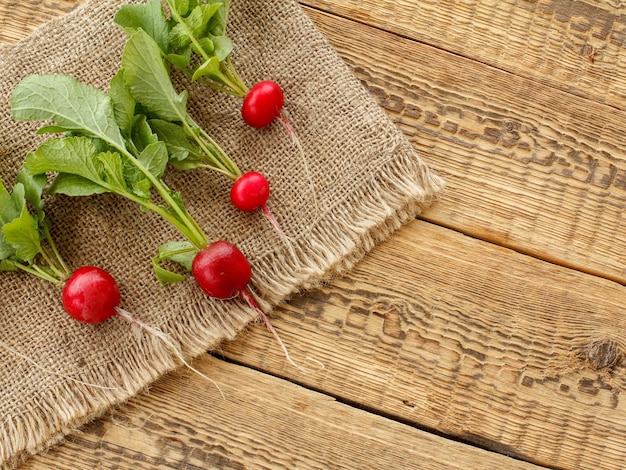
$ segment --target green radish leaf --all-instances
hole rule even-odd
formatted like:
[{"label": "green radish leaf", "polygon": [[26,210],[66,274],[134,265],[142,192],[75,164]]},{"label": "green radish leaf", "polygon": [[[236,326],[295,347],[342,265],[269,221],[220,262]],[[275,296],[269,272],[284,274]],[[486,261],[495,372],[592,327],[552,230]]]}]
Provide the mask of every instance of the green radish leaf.
[{"label": "green radish leaf", "polygon": [[6,189],[1,179],[0,180],[0,227],[18,217],[25,202],[25,190],[23,184],[16,184],[12,194]]},{"label": "green radish leaf", "polygon": [[119,70],[110,82],[109,95],[113,106],[115,119],[123,135],[127,137],[130,136],[133,126],[136,103],[129,89],[126,84],[123,74],[123,70]]},{"label": "green radish leaf", "polygon": [[210,21],[213,17],[220,9],[223,5],[220,3],[211,3],[209,2],[198,7],[201,11],[201,15],[202,15],[200,24],[194,31],[195,36],[201,36],[206,34]]},{"label": "green radish leaf", "polygon": [[23,185],[25,192],[25,198],[33,207],[33,208],[39,212],[43,211],[44,203],[42,197],[44,188],[47,182],[47,178],[45,174],[37,175],[32,175],[23,169],[17,174],[16,182]]},{"label": "green radish leaf", "polygon": [[195,81],[202,77],[208,77],[210,78],[219,77],[220,73],[220,63],[219,59],[215,55],[196,69],[192,77],[192,81]]},{"label": "green radish leaf", "polygon": [[62,133],[67,132],[70,130],[68,129],[60,126],[52,125],[46,125],[48,126],[43,126],[36,131],[36,135],[40,135],[52,133]]},{"label": "green radish leaf", "polygon": [[31,262],[41,251],[41,237],[37,218],[30,214],[25,204],[21,212],[20,216],[12,221],[2,226],[2,231],[5,242],[13,247],[15,251],[15,256],[19,261]]},{"label": "green radish leaf", "polygon": [[175,241],[163,244],[159,248],[158,256],[152,259],[155,274],[161,283],[169,283],[178,282],[184,280],[187,276],[182,274],[173,272],[160,266],[161,262],[167,260],[177,263],[187,272],[191,272],[193,260],[198,251],[189,241]]},{"label": "green radish leaf", "polygon": [[146,147],[140,155],[138,159],[145,168],[154,176],[159,179],[162,177],[166,169],[168,161],[168,153],[167,148],[164,142],[156,142]]},{"label": "green radish leaf", "polygon": [[191,40],[184,25],[177,23],[171,30],[169,34],[169,41],[172,47],[177,50],[185,48],[191,44]]},{"label": "green radish leaf", "polygon": [[203,23],[204,15],[202,6],[198,6],[191,10],[189,15],[184,18],[186,24],[188,29],[192,34],[195,37],[199,36],[203,31],[207,23]]},{"label": "green radish leaf", "polygon": [[211,20],[207,26],[207,29],[209,33],[215,36],[221,36],[225,35],[228,18],[228,14],[230,6],[230,0],[208,0],[207,3],[212,4],[219,4],[221,5],[217,12],[212,16]]},{"label": "green radish leaf", "polygon": [[191,272],[193,260],[196,255],[198,250],[188,241],[176,241],[174,242],[169,242],[164,244],[159,247],[159,260],[170,260],[182,266],[186,271]]},{"label": "green radish leaf", "polygon": [[160,260],[157,257],[152,260],[154,272],[158,280],[162,284],[169,284],[184,281],[187,276],[167,270],[159,265]]},{"label": "green radish leaf", "polygon": [[185,131],[180,125],[161,120],[154,119],[149,121],[149,125],[158,137],[160,141],[164,142],[168,150],[170,162],[175,161],[181,161],[186,159],[193,153],[201,154],[201,149],[191,142]]},{"label": "green radish leaf", "polygon": [[[138,163],[150,174],[158,179],[162,178],[167,166],[168,158],[167,148],[165,144],[157,139],[155,143],[148,145],[137,158]],[[141,198],[147,200],[151,199],[151,193],[152,183],[146,174],[138,169],[136,165],[126,165],[124,172],[127,186],[132,193]]]},{"label": "green radish leaf", "polygon": [[[99,138],[108,142],[112,145],[121,148],[125,146],[115,118],[113,107],[108,96],[95,88],[80,82],[68,75],[54,75],[44,74],[27,76],[16,86],[10,99],[13,116],[16,120],[34,121],[53,120],[58,127]],[[77,106],[78,102],[84,106]]]},{"label": "green radish leaf", "polygon": [[3,261],[7,259],[15,256],[15,252],[14,248],[5,241],[4,238],[1,228],[0,231],[0,261]]},{"label": "green radish leaf", "polygon": [[139,30],[128,40],[122,56],[122,65],[126,82],[137,102],[150,114],[161,119],[174,122],[184,120],[186,116],[186,110],[187,92],[178,94],[173,86],[161,52],[152,38],[144,30]]},{"label": "green radish leaf", "polygon": [[[137,30],[141,29],[147,32],[155,41],[163,53],[167,53],[169,46],[169,26],[161,5],[161,0],[148,0],[145,4],[131,5],[122,5],[114,17],[114,22],[124,29],[130,35],[134,34]],[[178,3],[185,3],[180,1]]]},{"label": "green radish leaf", "polygon": [[109,192],[108,190],[100,185],[80,176],[63,173],[59,173],[54,180],[48,189],[49,194],[63,194],[69,196],[89,196]]},{"label": "green radish leaf", "polygon": [[233,49],[233,45],[231,39],[225,36],[213,36],[212,41],[214,45],[214,54],[220,62],[224,61],[231,53]]},{"label": "green radish leaf", "polygon": [[215,47],[213,42],[209,37],[203,38],[197,41],[200,46],[201,50],[197,50],[196,46],[192,44],[192,48],[194,52],[200,55],[210,55],[214,53]]},{"label": "green radish leaf", "polygon": [[10,260],[11,259],[6,259],[2,257],[2,252],[1,233],[0,235],[0,271],[17,271],[18,269],[15,264],[15,262]]},{"label": "green radish leaf", "polygon": [[190,9],[190,4],[189,0],[172,0],[172,5],[177,12],[182,16],[186,16],[188,13]]},{"label": "green radish leaf", "polygon": [[133,130],[131,136],[133,143],[139,152],[142,152],[146,147],[159,141],[158,136],[153,131],[149,124],[145,115],[141,114],[135,116],[134,119]]},{"label": "green radish leaf", "polygon": [[181,48],[184,50],[178,51],[178,54],[169,54],[165,56],[166,60],[171,63],[175,67],[183,70],[188,68],[190,64],[191,60],[191,50],[190,46],[185,48]]},{"label": "green radish leaf", "polygon": [[113,192],[120,194],[126,192],[126,183],[124,178],[123,163],[120,154],[113,152],[104,152],[99,154],[95,157],[102,163],[102,179],[106,182]]},{"label": "green radish leaf", "polygon": [[102,176],[103,170],[101,161],[96,158],[98,154],[96,147],[92,139],[85,137],[66,137],[51,139],[43,143],[38,149],[27,156],[24,166],[29,173],[35,175],[53,172],[65,173],[77,175],[96,183],[106,183]]}]

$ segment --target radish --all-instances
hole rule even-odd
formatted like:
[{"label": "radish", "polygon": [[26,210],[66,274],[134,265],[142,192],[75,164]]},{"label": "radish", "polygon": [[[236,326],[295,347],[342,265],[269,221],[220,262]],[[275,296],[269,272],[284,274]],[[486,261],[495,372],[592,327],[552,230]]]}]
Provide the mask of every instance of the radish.
[{"label": "radish", "polygon": [[275,118],[280,117],[284,102],[284,95],[282,89],[276,82],[269,80],[265,80],[254,85],[245,96],[241,110],[243,120],[249,125],[256,128],[261,128],[266,126],[273,122]]},{"label": "radish", "polygon": [[252,212],[261,209],[278,234],[283,238],[287,238],[280,225],[269,209],[266,204],[270,194],[270,186],[268,181],[262,173],[254,172],[247,172],[237,178],[231,188],[230,195],[230,199],[234,206],[243,211],[248,212]]},{"label": "radish", "polygon": [[62,303],[67,313],[78,321],[94,324],[103,322],[117,313],[115,309],[120,303],[120,294],[118,286],[114,278],[107,272],[97,267],[91,266],[85,266],[75,270],[65,284],[62,293]]},{"label": "radish", "polygon": [[206,248],[198,252],[194,258],[192,266],[192,274],[200,288],[210,296],[220,299],[228,299],[236,296],[247,286],[252,274],[250,263],[240,250],[232,244],[223,240],[212,243]]},{"label": "radish", "polygon": [[[252,275],[250,263],[243,253],[235,246],[229,242],[220,239],[197,253],[192,263],[192,273],[197,283],[204,292],[212,297],[220,299],[228,299],[240,296],[255,309],[262,322],[273,335],[280,346],[288,362],[298,369],[308,373],[307,369],[295,363],[290,356],[287,349],[279,335],[263,311],[254,299],[247,287]],[[314,361],[322,368],[323,364],[318,361]]]},{"label": "radish", "polygon": [[230,198],[233,204],[239,209],[243,211],[252,212],[261,208],[265,211],[267,210],[266,203],[269,197],[270,191],[270,186],[265,176],[257,172],[247,172],[240,176],[233,185],[230,192]]}]

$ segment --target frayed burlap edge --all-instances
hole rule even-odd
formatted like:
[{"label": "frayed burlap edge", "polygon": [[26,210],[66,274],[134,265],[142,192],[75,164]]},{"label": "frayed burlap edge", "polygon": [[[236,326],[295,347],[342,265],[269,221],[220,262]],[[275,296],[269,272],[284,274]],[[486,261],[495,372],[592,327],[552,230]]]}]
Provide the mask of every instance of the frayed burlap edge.
[{"label": "frayed burlap edge", "polygon": [[[308,234],[306,251],[301,240],[290,252],[290,256],[277,256],[273,254],[257,260],[257,273],[253,279],[256,288],[261,292],[268,308],[285,300],[295,293],[318,286],[349,270],[378,244],[388,238],[396,230],[414,218],[438,199],[446,184],[414,155],[409,148],[404,148],[396,158],[390,160],[376,175],[376,180],[364,184],[340,205],[333,208],[336,217],[325,219]],[[359,206],[368,216],[355,223],[352,207]],[[298,286],[296,290],[287,286]]]},{"label": "frayed burlap edge", "polygon": [[[171,349],[167,348],[159,339],[149,335],[143,335],[141,340],[128,349],[119,351],[120,363],[135,364],[132,370],[117,368],[113,362],[106,371],[100,370],[97,379],[88,374],[67,381],[63,387],[57,387],[58,394],[41,398],[52,403],[57,412],[54,417],[35,414],[14,419],[2,438],[9,446],[5,451],[9,457],[2,463],[2,470],[13,470],[32,456],[63,442],[67,435],[77,432],[80,427],[102,416],[113,408],[122,405],[135,395],[146,391],[152,383],[164,375],[181,367],[181,363]],[[178,344],[184,343],[184,349],[179,349],[188,362],[209,350],[214,350],[223,340],[231,340],[257,316],[256,312],[241,300],[229,300],[228,318],[224,316],[219,302],[206,303],[193,309],[189,321],[196,327],[192,332],[170,323],[158,326]],[[90,383],[99,383],[98,387],[85,385]],[[80,385],[75,379],[85,383]],[[212,311],[207,314],[207,307]]]}]

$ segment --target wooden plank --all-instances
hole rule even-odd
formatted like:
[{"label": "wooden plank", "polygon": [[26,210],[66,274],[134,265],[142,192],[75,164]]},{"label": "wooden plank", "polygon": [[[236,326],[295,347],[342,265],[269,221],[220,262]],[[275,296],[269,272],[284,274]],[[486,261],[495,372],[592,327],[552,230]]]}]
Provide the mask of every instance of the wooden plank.
[{"label": "wooden plank", "polygon": [[[376,0],[306,0],[302,3],[362,22],[507,71],[582,97],[605,103],[620,109],[626,109],[626,64],[623,59],[626,45],[626,18],[623,2],[603,0],[535,0],[529,1],[507,0],[469,0],[445,1],[433,0],[381,2]],[[429,67],[428,62],[415,55],[415,61],[425,68]]]},{"label": "wooden plank", "polygon": [[157,382],[149,394],[133,399],[121,410],[85,428],[81,433],[69,438],[66,443],[28,461],[23,470],[47,469],[108,468],[159,469],[255,468],[290,469],[294,468],[373,469],[386,467],[396,469],[460,469],[475,468],[499,470],[505,468],[534,469],[538,467],[433,435],[373,414],[336,402],[333,398],[247,368],[223,362],[207,356],[196,364],[199,369],[217,381],[225,395],[223,400],[217,389],[195,374],[172,375]]},{"label": "wooden plank", "polygon": [[377,248],[347,276],[293,301],[276,313],[274,324],[296,360],[306,364],[306,356],[321,360],[327,368],[316,374],[302,374],[288,365],[270,335],[258,327],[223,348],[222,354],[231,360],[297,381],[368,409],[502,453],[549,467],[626,469],[626,403],[622,397],[626,381],[626,321],[623,313],[626,286],[554,265],[421,221],[415,221]]},{"label": "wooden plank", "polygon": [[59,16],[70,12],[84,0],[56,0],[52,1],[48,0],[43,1],[39,0],[24,0],[16,1],[0,0],[0,44],[14,43],[30,34],[34,29],[42,23],[49,21]]},{"label": "wooden plank", "polygon": [[432,167],[447,179],[448,189],[441,201],[423,217],[438,224],[557,263],[626,283],[626,151],[623,145],[625,112],[571,95],[465,58],[456,56],[367,26],[308,9],[309,14],[338,51]]}]

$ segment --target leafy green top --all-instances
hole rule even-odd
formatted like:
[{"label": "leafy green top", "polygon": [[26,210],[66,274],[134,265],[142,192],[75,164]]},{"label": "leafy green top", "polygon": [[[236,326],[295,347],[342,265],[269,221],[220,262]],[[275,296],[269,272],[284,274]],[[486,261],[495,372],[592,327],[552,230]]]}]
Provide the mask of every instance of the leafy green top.
[{"label": "leafy green top", "polygon": [[[199,80],[214,88],[238,97],[244,97],[248,91],[232,64],[230,57],[233,47],[232,41],[225,34],[230,4],[230,0],[165,0],[169,13],[169,19],[166,15],[160,0],[149,0],[145,3],[137,5],[123,5],[116,14],[114,21],[131,35],[140,29],[145,31],[157,44],[166,60],[175,67],[187,74],[194,80]],[[192,60],[194,55],[200,57],[199,61]]]},{"label": "leafy green top", "polygon": [[[21,120],[52,120],[55,124],[41,128],[40,132],[66,132],[66,136],[49,138],[25,159],[25,171],[37,182],[48,173],[57,173],[49,191],[78,197],[109,192],[125,197],[137,203],[145,210],[153,210],[177,228],[188,240],[188,252],[194,252],[208,245],[208,238],[187,211],[179,194],[169,189],[162,179],[169,159],[167,147],[152,131],[144,114],[135,114],[135,102],[119,73],[111,80],[111,97],[91,86],[81,83],[68,75],[30,75],[17,85],[10,100],[14,117]],[[153,202],[152,189],[160,196],[161,203]],[[158,262],[167,258],[167,253],[160,253]],[[162,281],[173,280],[165,276],[159,276]],[[7,209],[13,215],[17,209]],[[21,190],[18,185],[18,196]]]},{"label": "leafy green top", "polygon": [[70,274],[54,243],[49,231],[50,225],[43,212],[44,204],[42,195],[46,182],[46,175],[33,176],[22,169],[18,174],[13,190],[9,192],[0,179],[0,270],[7,271],[14,271],[20,269],[55,283],[63,282]]}]

